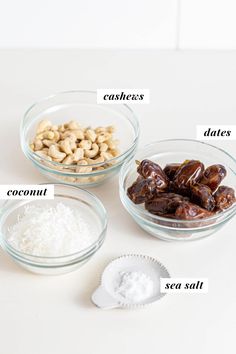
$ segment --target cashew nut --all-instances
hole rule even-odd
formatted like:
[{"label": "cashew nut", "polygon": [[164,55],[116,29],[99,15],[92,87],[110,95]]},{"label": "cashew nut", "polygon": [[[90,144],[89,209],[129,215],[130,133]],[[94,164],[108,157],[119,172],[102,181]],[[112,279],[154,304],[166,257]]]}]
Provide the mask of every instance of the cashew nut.
[{"label": "cashew nut", "polygon": [[[92,167],[90,166],[88,166],[88,162],[85,160],[79,160],[77,164],[76,171],[76,173],[88,173],[92,171]],[[82,165],[84,166],[81,166]]]},{"label": "cashew nut", "polygon": [[48,120],[43,120],[40,122],[39,123],[37,127],[36,133],[39,134],[43,132],[47,129],[49,129],[52,125],[52,123]]},{"label": "cashew nut", "polygon": [[96,167],[95,166],[94,170],[98,171],[106,169],[104,167],[100,166]]},{"label": "cashew nut", "polygon": [[107,143],[101,143],[99,144],[98,144],[100,152],[104,152],[108,150],[108,146]]},{"label": "cashew nut", "polygon": [[90,180],[90,178],[88,177],[77,177],[76,180],[77,183],[84,184],[89,182]]},{"label": "cashew nut", "polygon": [[56,142],[58,142],[60,139],[60,134],[57,130],[55,131],[54,132],[54,136],[53,140]]},{"label": "cashew nut", "polygon": [[104,132],[100,133],[97,137],[97,141],[98,143],[102,143],[110,139],[111,138],[111,134],[107,132]]},{"label": "cashew nut", "polygon": [[71,147],[71,143],[70,139],[66,138],[65,140],[60,141],[59,145],[61,150],[67,154],[68,155],[69,155],[73,153]]},{"label": "cashew nut", "polygon": [[74,151],[77,147],[77,145],[75,141],[71,140],[70,143],[71,149]]},{"label": "cashew nut", "polygon": [[82,159],[84,158],[84,150],[81,148],[76,148],[74,151],[74,161],[77,162]]},{"label": "cashew nut", "polygon": [[103,163],[105,161],[103,156],[98,157],[97,159],[93,159],[93,163],[95,164],[98,163]]},{"label": "cashew nut", "polygon": [[90,140],[83,140],[79,143],[79,147],[83,148],[85,150],[90,150],[92,145],[92,144]]},{"label": "cashew nut", "polygon": [[45,139],[42,141],[43,145],[44,145],[48,147],[52,146],[50,145],[55,145],[55,141],[46,139]]},{"label": "cashew nut", "polygon": [[62,133],[64,133],[66,129],[65,128],[64,124],[62,124],[58,126],[58,131]]},{"label": "cashew nut", "polygon": [[71,130],[75,130],[79,128],[79,124],[75,121],[71,120],[73,121],[71,121],[67,124],[67,128]]},{"label": "cashew nut", "polygon": [[76,182],[76,178],[74,177],[63,177],[65,176],[61,177],[61,179],[67,182],[74,183]]},{"label": "cashew nut", "polygon": [[85,159],[88,163],[89,164],[94,164],[103,163],[105,161],[104,157],[100,156],[99,157],[95,159],[85,158]]},{"label": "cashew nut", "polygon": [[113,155],[111,153],[107,152],[101,152],[101,157],[103,157],[105,161],[107,161],[113,158]]},{"label": "cashew nut", "polygon": [[41,140],[39,139],[35,139],[34,142],[34,150],[38,150],[37,151],[42,149],[43,148],[43,144]]},{"label": "cashew nut", "polygon": [[49,156],[48,156],[47,152],[41,150],[39,151],[35,151],[35,155],[36,153],[37,155],[46,159],[50,161],[53,159]]},{"label": "cashew nut", "polygon": [[119,142],[118,140],[114,140],[110,139],[106,141],[107,146],[108,144],[109,149],[115,149],[117,146]]},{"label": "cashew nut", "polygon": [[59,151],[57,146],[53,145],[52,144],[49,148],[48,153],[48,155],[54,159],[58,160],[57,161],[57,162],[61,162],[66,156],[67,155],[63,152],[61,152]]},{"label": "cashew nut", "polygon": [[85,157],[91,158],[95,157],[98,153],[99,152],[99,148],[97,144],[95,143],[94,142],[91,146],[91,150],[85,150],[84,153]]},{"label": "cashew nut", "polygon": [[73,130],[73,133],[76,137],[76,139],[81,140],[85,139],[84,138],[84,133],[82,129],[76,129],[78,130]]},{"label": "cashew nut", "polygon": [[107,130],[106,129],[105,127],[97,127],[95,130],[95,132],[98,134],[103,133]]},{"label": "cashew nut", "polygon": [[72,164],[74,160],[74,156],[71,154],[72,155],[68,155],[62,162],[63,164],[70,165]]},{"label": "cashew nut", "polygon": [[53,125],[49,127],[49,130],[51,130],[55,132],[56,131],[58,131],[58,125]]},{"label": "cashew nut", "polygon": [[90,182],[96,182],[103,179],[105,175],[103,174],[104,175],[94,176],[89,178]]},{"label": "cashew nut", "polygon": [[115,131],[116,130],[114,125],[110,125],[112,126],[107,126],[106,131],[109,133],[113,134]]},{"label": "cashew nut", "polygon": [[90,140],[94,143],[96,140],[97,135],[94,130],[90,129],[87,129],[86,133],[85,131],[85,135],[86,139]]},{"label": "cashew nut", "polygon": [[116,157],[120,155],[120,151],[116,148],[117,149],[112,149],[108,151],[113,155],[111,156]]},{"label": "cashew nut", "polygon": [[72,140],[75,141],[77,140],[75,133],[74,135],[74,131],[68,130],[67,130],[63,133],[61,133],[61,138],[62,140],[68,138],[70,138],[71,142]]},{"label": "cashew nut", "polygon": [[47,131],[42,133],[41,133],[36,136],[36,138],[41,140],[46,139],[50,139],[51,141],[54,137],[54,132],[52,131]]}]

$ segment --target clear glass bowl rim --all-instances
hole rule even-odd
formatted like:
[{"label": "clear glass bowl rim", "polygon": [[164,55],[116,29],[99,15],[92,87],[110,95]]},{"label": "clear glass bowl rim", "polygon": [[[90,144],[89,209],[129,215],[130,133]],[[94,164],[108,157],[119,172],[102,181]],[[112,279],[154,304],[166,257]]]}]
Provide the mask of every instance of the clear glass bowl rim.
[{"label": "clear glass bowl rim", "polygon": [[[104,240],[107,227],[108,220],[107,216],[107,212],[103,204],[98,197],[94,194],[80,187],[63,183],[41,183],[38,185],[45,185],[52,184],[55,186],[59,186],[67,188],[76,189],[81,191],[86,194],[90,195],[99,207],[103,215],[102,219],[100,216],[99,218],[102,223],[102,230],[99,234],[96,240],[91,245],[87,247],[82,250],[69,254],[61,256],[44,256],[34,255],[26,253],[19,251],[10,245],[5,238],[5,236],[0,229],[0,236],[4,245],[4,249],[9,250],[18,257],[26,260],[32,262],[27,258],[29,257],[36,260],[55,260],[62,261],[67,259],[71,257],[74,259],[80,257],[85,257],[87,253],[90,253],[100,242]],[[8,205],[10,201],[5,201],[0,211],[0,218],[4,217],[4,214],[8,212]],[[50,263],[45,265],[50,266]],[[20,203],[20,199],[18,202]]]},{"label": "clear glass bowl rim", "polygon": [[[125,202],[128,206],[132,213],[146,221],[144,222],[152,223],[156,221],[160,221],[171,224],[175,222],[181,225],[188,225],[195,224],[200,221],[204,222],[213,221],[224,216],[227,220],[227,217],[232,215],[236,213],[236,202],[229,208],[224,210],[220,213],[213,216],[202,219],[196,220],[186,220],[172,219],[152,214],[145,210],[146,209],[141,210],[130,200],[126,194],[126,190],[124,190],[124,181],[126,177],[129,172],[129,167],[135,160],[130,160],[125,162],[121,168],[119,179],[120,196],[121,200]],[[192,142],[202,144],[215,149],[226,155],[235,165],[235,169],[231,171],[236,175],[236,159],[232,157],[229,153],[224,150],[213,145],[205,142],[193,139],[163,139],[146,144],[145,146],[137,151],[137,154],[144,152],[148,148],[152,147],[159,143],[174,142]],[[171,225],[166,225],[164,227],[174,229],[181,229],[178,227],[171,227]],[[193,225],[193,229],[197,230],[205,227],[208,225],[203,225],[205,226],[195,227]],[[158,224],[159,227],[164,226],[164,225]]]},{"label": "clear glass bowl rim", "polygon": [[[69,94],[88,94],[94,97],[96,96],[96,91],[90,90],[70,90],[56,93],[45,97],[32,104],[26,111],[21,122],[20,126],[21,144],[22,148],[26,155],[30,157],[34,161],[38,164],[42,165],[38,162],[39,156],[35,153],[29,148],[29,144],[24,140],[25,121],[27,117],[31,110],[42,103],[54,98]],[[113,161],[121,161],[133,150],[136,145],[139,138],[140,132],[140,128],[138,119],[136,115],[132,109],[126,104],[121,104],[132,116],[136,125],[132,125],[134,130],[135,136],[131,146],[118,156],[103,162],[91,164],[88,166],[95,167],[101,167],[104,165]],[[89,173],[80,173],[61,171],[55,171],[54,169],[47,166],[46,170],[55,173],[62,175],[69,176],[75,176],[79,177],[91,174],[92,175],[98,174],[97,175],[106,173],[105,171],[112,169],[116,165],[107,168],[103,171],[96,171]],[[66,169],[70,168],[72,166],[53,161],[50,161],[45,158],[40,156],[40,159],[47,163],[51,165],[63,167]],[[83,165],[76,165],[79,166],[85,166]]]}]

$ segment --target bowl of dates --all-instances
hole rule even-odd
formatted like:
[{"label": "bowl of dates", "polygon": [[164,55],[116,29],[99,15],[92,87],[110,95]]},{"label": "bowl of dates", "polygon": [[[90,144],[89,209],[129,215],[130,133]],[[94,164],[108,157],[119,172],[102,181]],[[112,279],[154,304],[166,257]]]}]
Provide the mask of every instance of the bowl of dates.
[{"label": "bowl of dates", "polygon": [[151,143],[138,152],[134,160],[126,162],[120,173],[120,197],[123,205],[137,223],[146,231],[152,235],[165,240],[193,240],[208,236],[216,232],[236,214],[236,160],[226,152],[212,145],[200,141],[179,139],[177,140],[167,140]]}]

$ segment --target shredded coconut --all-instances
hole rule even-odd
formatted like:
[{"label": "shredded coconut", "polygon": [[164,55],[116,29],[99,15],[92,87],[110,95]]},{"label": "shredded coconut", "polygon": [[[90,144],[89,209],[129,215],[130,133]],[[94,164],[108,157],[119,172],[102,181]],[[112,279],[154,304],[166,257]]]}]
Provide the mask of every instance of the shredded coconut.
[{"label": "shredded coconut", "polygon": [[150,297],[153,293],[153,282],[150,277],[145,274],[141,272],[124,272],[120,274],[121,276],[120,283],[116,290],[116,292],[127,300],[133,303],[140,302]]},{"label": "shredded coconut", "polygon": [[78,209],[67,206],[62,203],[57,203],[55,207],[30,205],[25,206],[23,215],[18,215],[18,221],[16,224],[9,228],[8,241],[15,249],[28,254],[40,256],[59,256],[68,255],[84,249],[92,244],[94,240],[93,230]]}]

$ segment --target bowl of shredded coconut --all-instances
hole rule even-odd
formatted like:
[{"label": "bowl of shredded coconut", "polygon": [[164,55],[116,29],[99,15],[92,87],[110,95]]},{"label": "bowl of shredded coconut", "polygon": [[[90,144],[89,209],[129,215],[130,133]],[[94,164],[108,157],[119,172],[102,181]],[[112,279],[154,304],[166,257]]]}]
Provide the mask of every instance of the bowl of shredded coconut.
[{"label": "bowl of shredded coconut", "polygon": [[5,203],[1,212],[0,231],[1,246],[15,261],[25,268],[33,272],[41,274],[59,274],[68,272],[76,269],[89,260],[97,251],[103,243],[106,234],[107,222],[106,210],[100,200],[94,195],[87,191],[74,186],[63,184],[54,184],[54,200],[9,200]]}]

